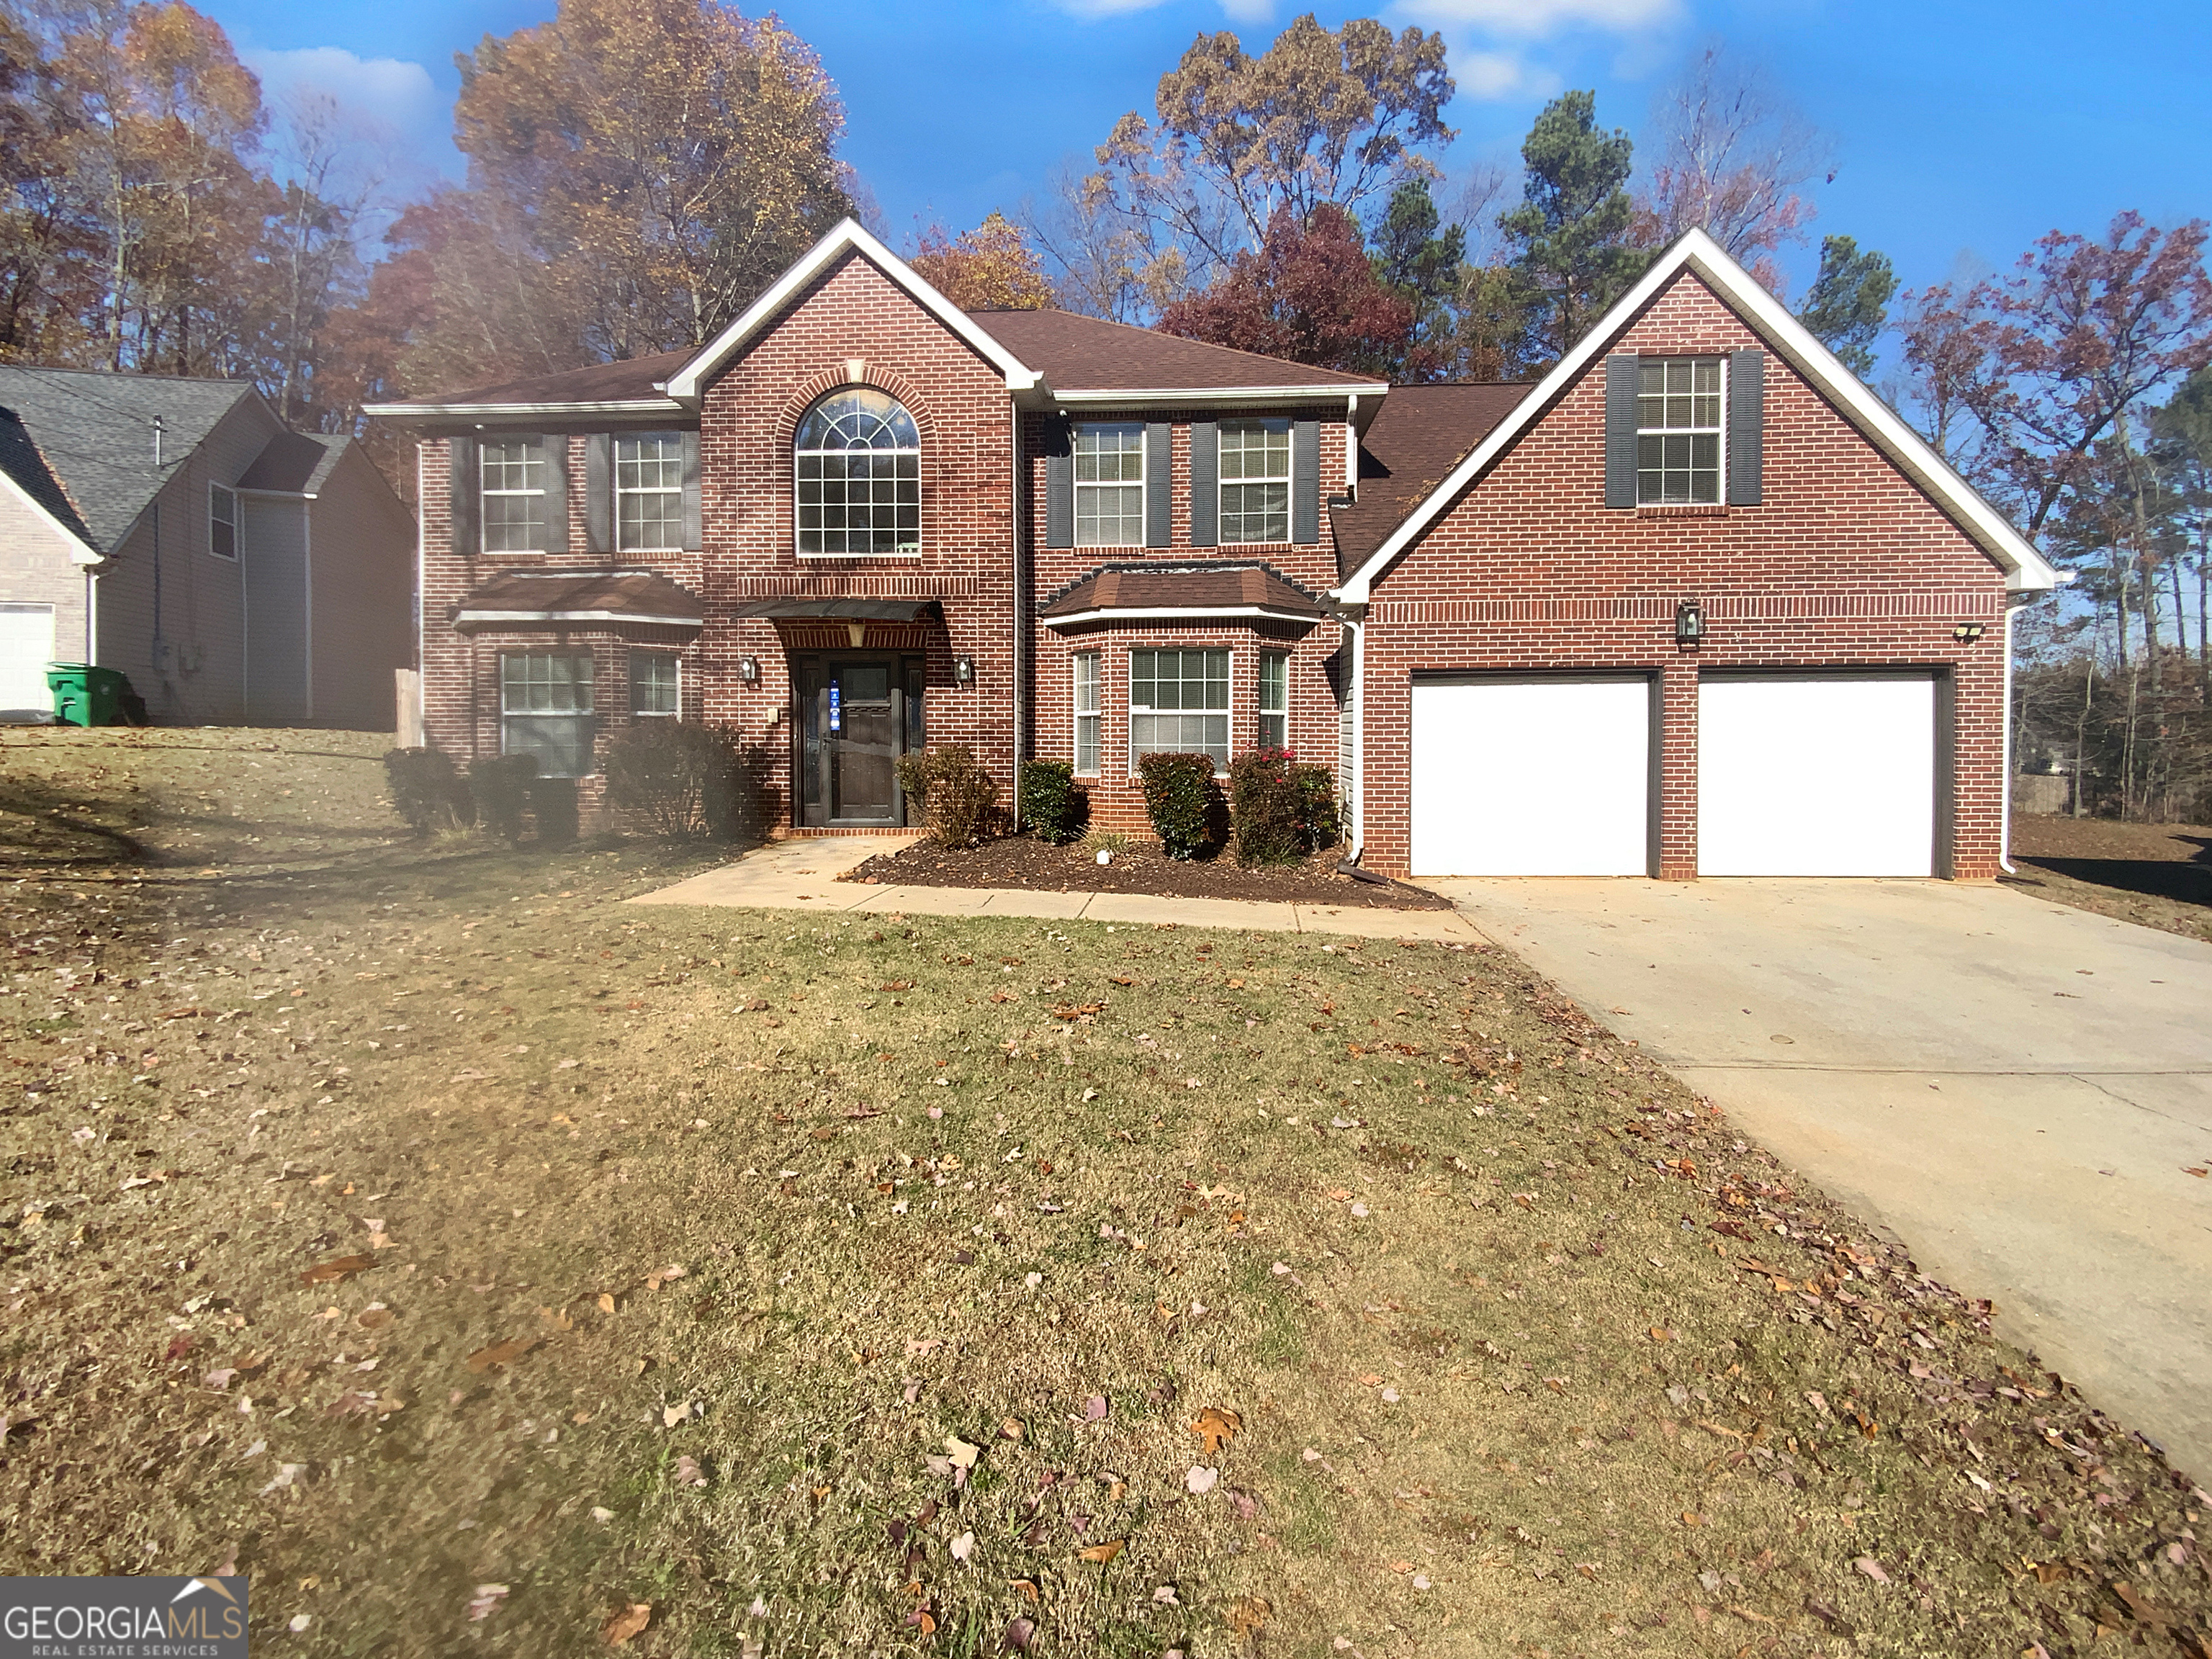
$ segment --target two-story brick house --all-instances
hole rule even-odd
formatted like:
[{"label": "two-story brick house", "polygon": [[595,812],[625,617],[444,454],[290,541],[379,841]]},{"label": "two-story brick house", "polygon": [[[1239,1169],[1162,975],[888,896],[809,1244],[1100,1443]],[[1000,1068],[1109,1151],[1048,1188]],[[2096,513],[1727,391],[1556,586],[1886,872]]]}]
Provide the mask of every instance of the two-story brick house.
[{"label": "two-story brick house", "polygon": [[1135,761],[1152,749],[1234,753],[1278,744],[1340,770],[1360,855],[1381,869],[1425,873],[1991,873],[2002,839],[2007,617],[2057,578],[2033,549],[1706,238],[1688,236],[1539,385],[1397,387],[1060,312],[962,313],[858,226],[844,223],[704,348],[373,411],[420,435],[426,731],[457,759],[526,749],[549,774],[592,780],[605,739],[631,720],[682,717],[730,726],[762,760],[781,823],[800,834],[903,823],[894,758],[923,744],[964,743],[1012,788],[1023,758],[1073,761],[1103,826],[1142,827]]}]

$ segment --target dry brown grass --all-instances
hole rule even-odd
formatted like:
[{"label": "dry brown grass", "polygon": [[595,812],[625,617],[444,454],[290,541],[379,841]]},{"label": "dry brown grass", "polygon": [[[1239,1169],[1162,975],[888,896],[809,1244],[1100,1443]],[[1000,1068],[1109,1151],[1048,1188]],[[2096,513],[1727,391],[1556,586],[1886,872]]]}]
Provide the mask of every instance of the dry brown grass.
[{"label": "dry brown grass", "polygon": [[[302,1653],[586,1652],[623,1607],[652,1605],[636,1651],[992,1654],[1024,1619],[1040,1653],[1626,1654],[2080,1652],[2105,1628],[2153,1653],[2196,1652],[2212,1601],[2196,1543],[2208,1504],[2144,1445],[1987,1334],[1986,1320],[1733,1134],[1715,1115],[1499,953],[1024,921],[852,921],[622,905],[696,860],[633,847],[544,854],[401,842],[384,830],[366,740],[167,733],[12,740],[0,753],[18,801],[94,796],[71,820],[10,819],[19,870],[84,861],[2,890],[16,946],[0,1120],[8,1571],[193,1571],[233,1559],[253,1577],[257,1643]],[[1191,1427],[1210,1407],[1242,1420],[1214,1454]],[[136,854],[103,836],[131,798]]]}]

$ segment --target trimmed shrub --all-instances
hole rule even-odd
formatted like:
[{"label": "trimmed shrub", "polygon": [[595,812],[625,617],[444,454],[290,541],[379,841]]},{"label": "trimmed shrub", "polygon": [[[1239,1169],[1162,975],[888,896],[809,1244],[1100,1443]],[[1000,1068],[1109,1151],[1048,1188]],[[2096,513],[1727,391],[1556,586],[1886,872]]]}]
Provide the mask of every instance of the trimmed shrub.
[{"label": "trimmed shrub", "polygon": [[964,745],[947,745],[901,757],[896,764],[899,783],[911,803],[918,806],[932,839],[943,847],[957,848],[972,846],[981,840],[998,794],[999,785]]},{"label": "trimmed shrub", "polygon": [[1267,746],[1246,751],[1233,762],[1231,771],[1230,807],[1234,854],[1239,865],[1248,867],[1293,862],[1300,854],[1300,793],[1288,751]]},{"label": "trimmed shrub", "polygon": [[1045,842],[1060,846],[1080,838],[1088,810],[1087,794],[1074,781],[1072,763],[1062,761],[1036,760],[1024,763],[1021,770],[1021,806],[1024,824]]},{"label": "trimmed shrub", "polygon": [[426,834],[434,830],[463,827],[475,821],[475,807],[466,782],[459,776],[449,758],[435,748],[394,749],[383,756],[391,802],[395,811],[416,834]]},{"label": "trimmed shrub", "polygon": [[1202,753],[1149,753],[1141,757],[1139,769],[1149,819],[1170,858],[1190,859],[1211,842],[1218,811],[1219,793],[1215,784],[1212,757]]},{"label": "trimmed shrub", "polygon": [[577,780],[567,778],[533,779],[526,789],[536,838],[544,846],[568,847],[579,838],[579,811]]},{"label": "trimmed shrub", "polygon": [[514,844],[522,839],[525,811],[537,770],[537,757],[527,754],[513,754],[478,760],[471,768],[468,781],[485,827]]},{"label": "trimmed shrub", "polygon": [[1306,851],[1313,851],[1337,845],[1342,835],[1336,782],[1332,769],[1322,764],[1309,763],[1292,765],[1291,777],[1297,795],[1297,818],[1300,842]]},{"label": "trimmed shrub", "polygon": [[635,721],[605,746],[606,802],[611,809],[627,815],[647,833],[671,838],[711,835],[729,838],[743,818],[741,763],[735,742],[727,730],[693,722],[656,719]]}]

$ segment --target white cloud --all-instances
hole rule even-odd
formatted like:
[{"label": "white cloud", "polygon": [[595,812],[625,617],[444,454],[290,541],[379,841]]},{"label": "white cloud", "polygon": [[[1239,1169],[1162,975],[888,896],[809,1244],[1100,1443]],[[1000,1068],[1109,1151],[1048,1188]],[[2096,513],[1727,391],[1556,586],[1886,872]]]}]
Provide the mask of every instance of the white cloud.
[{"label": "white cloud", "polygon": [[1473,26],[1498,35],[1540,40],[1573,27],[1628,33],[1679,22],[1684,14],[1683,0],[1408,0],[1396,9],[1437,24]]},{"label": "white cloud", "polygon": [[1262,24],[1272,21],[1274,10],[1273,0],[1219,0],[1223,10],[1232,21],[1248,24]]},{"label": "white cloud", "polygon": [[1152,9],[1166,0],[1057,0],[1060,9],[1079,18],[1094,19],[1125,15]]},{"label": "white cloud", "polygon": [[1449,67],[1460,93],[1477,99],[1493,100],[1510,97],[1547,98],[1556,94],[1563,83],[1554,71],[1533,66],[1515,52],[1455,49],[1449,55]]},{"label": "white cloud", "polygon": [[265,97],[273,102],[283,94],[297,90],[325,92],[354,114],[367,116],[413,141],[444,137],[445,104],[427,70],[418,62],[383,58],[364,59],[342,48],[322,46],[283,51],[249,51],[240,55],[262,80]]}]

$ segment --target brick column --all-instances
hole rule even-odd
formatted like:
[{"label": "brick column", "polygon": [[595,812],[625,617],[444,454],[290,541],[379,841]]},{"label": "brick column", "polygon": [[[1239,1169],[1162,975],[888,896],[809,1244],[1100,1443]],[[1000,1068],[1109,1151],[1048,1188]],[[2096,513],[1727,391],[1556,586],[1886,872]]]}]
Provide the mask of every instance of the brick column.
[{"label": "brick column", "polygon": [[1686,652],[1662,668],[1658,699],[1660,749],[1657,772],[1659,842],[1657,877],[1663,880],[1692,880],[1698,875],[1698,685],[1697,658]]}]

